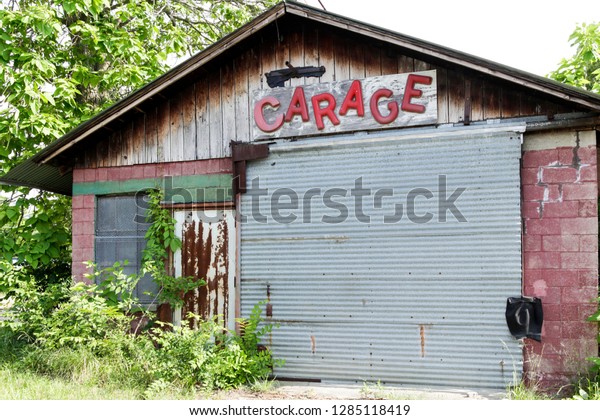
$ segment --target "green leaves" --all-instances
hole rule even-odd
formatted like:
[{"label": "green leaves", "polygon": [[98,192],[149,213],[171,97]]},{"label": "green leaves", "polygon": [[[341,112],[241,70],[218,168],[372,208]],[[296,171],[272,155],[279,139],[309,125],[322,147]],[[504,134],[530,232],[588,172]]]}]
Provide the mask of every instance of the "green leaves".
[{"label": "green leaves", "polygon": [[[197,52],[243,23],[276,0],[231,0],[226,2],[189,0],[63,0],[16,0],[0,4],[0,155],[0,174],[4,174],[17,164],[31,157],[43,147],[124,96],[168,70],[167,56],[179,57]],[[0,186],[0,255],[8,261],[15,259],[35,271],[44,279],[48,279],[48,271],[41,268],[49,265],[63,272],[70,259],[69,200],[45,193]],[[180,245],[177,238],[171,235],[164,238],[161,245],[172,251]]]},{"label": "green leaves", "polygon": [[205,284],[204,280],[191,277],[173,277],[168,274],[166,264],[170,254],[175,252],[181,248],[181,240],[175,235],[175,221],[172,217],[170,211],[162,206],[164,195],[163,190],[158,189],[148,191],[148,198],[147,221],[151,223],[145,236],[147,241],[142,258],[143,272],[150,273],[160,289],[158,298],[160,302],[167,302],[174,307],[180,307],[183,303],[184,294]]},{"label": "green leaves", "polygon": [[558,81],[595,92],[600,94],[600,23],[596,23],[584,24],[578,25],[570,37],[571,45],[576,47],[576,52],[572,57],[563,59],[559,65],[558,69],[548,76]]}]

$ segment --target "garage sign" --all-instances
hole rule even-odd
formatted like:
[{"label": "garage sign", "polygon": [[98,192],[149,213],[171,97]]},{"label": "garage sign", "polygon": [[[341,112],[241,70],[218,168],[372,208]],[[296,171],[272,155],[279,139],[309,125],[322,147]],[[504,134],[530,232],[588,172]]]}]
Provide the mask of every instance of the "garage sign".
[{"label": "garage sign", "polygon": [[381,129],[391,127],[401,127],[434,124],[437,122],[437,86],[435,70],[375,77],[337,82],[262,90],[253,92],[253,110],[254,140],[284,137],[294,137],[319,134]]}]

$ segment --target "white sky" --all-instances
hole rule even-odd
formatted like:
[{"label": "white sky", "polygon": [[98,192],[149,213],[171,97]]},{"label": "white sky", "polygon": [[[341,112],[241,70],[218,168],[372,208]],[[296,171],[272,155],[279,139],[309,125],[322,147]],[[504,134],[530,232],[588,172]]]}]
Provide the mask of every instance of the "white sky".
[{"label": "white sky", "polygon": [[[556,69],[561,59],[572,55],[573,50],[568,39],[578,23],[588,23],[600,21],[600,0],[451,0],[320,0],[328,11],[480,57],[543,76]],[[319,0],[297,0],[303,3],[320,8]]]}]

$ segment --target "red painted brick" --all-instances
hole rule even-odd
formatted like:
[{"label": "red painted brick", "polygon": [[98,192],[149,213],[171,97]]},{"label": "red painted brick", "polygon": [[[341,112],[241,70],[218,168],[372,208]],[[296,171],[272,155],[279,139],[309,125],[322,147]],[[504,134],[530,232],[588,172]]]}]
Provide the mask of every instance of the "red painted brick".
[{"label": "red painted brick", "polygon": [[101,182],[109,180],[108,179],[108,169],[106,168],[100,168],[96,169],[96,180]]},{"label": "red painted brick", "polygon": [[556,321],[547,321],[549,322],[544,322],[542,328],[542,333],[544,340],[545,338],[554,337],[562,337],[562,322]]},{"label": "red painted brick", "polygon": [[562,288],[560,287],[547,287],[545,291],[545,295],[543,296],[538,296],[542,298],[543,298],[543,303],[546,304],[561,304],[562,302]]},{"label": "red painted brick", "polygon": [[562,252],[561,255],[561,268],[572,269],[593,269],[598,267],[598,253],[580,252]]},{"label": "red painted brick", "polygon": [[593,199],[597,199],[598,195],[597,183],[587,182],[586,183],[570,184],[563,184],[563,200],[578,200]]},{"label": "red painted brick", "polygon": [[206,169],[208,173],[230,173],[232,170],[231,162],[230,159],[212,159],[207,162],[207,167]]},{"label": "red painted brick", "polygon": [[598,345],[592,340],[588,340],[584,337],[577,337],[573,339],[563,339],[562,345],[564,350],[563,352],[567,358],[572,359],[575,355],[581,362],[591,355],[596,353],[598,350]]},{"label": "red painted brick", "polygon": [[92,248],[74,248],[72,252],[72,257],[73,263],[84,263],[88,261],[93,261],[94,257],[94,249]]},{"label": "red painted brick", "polygon": [[[598,234],[598,219],[592,217],[588,218],[560,219],[560,232],[563,234]],[[530,221],[535,223],[535,220]]]},{"label": "red painted brick", "polygon": [[527,202],[528,201],[539,201],[544,200],[546,192],[546,186],[530,185],[523,185],[522,190],[523,200]]},{"label": "red painted brick", "polygon": [[539,174],[540,170],[536,167],[537,168],[522,168],[521,171],[521,184],[524,185],[533,185],[537,184],[540,180],[539,178]]},{"label": "red painted brick", "polygon": [[560,219],[556,218],[545,218],[540,220],[534,219],[526,220],[525,225],[526,235],[532,235],[536,234],[541,235],[553,235],[561,233],[561,228]]},{"label": "red painted brick", "polygon": [[90,208],[94,209],[95,207],[95,196],[92,194],[88,194],[90,195],[83,195],[83,208]]},{"label": "red painted brick", "polygon": [[146,178],[155,178],[156,176],[156,165],[152,164],[146,164],[148,165],[143,165],[143,177]]},{"label": "red painted brick", "polygon": [[182,172],[182,166],[180,162],[174,162],[170,163],[166,163],[164,166],[164,176],[180,176]]},{"label": "red painted brick", "polygon": [[595,165],[591,165],[589,166],[584,166],[579,169],[579,180],[580,182],[589,181],[597,181],[598,177],[597,173],[597,166]]},{"label": "red painted brick", "polygon": [[75,210],[73,210],[73,221],[84,222],[92,222],[94,221],[95,211],[93,208],[84,208]]},{"label": "red painted brick", "polygon": [[596,153],[596,148],[595,146],[591,146],[589,147],[581,147],[578,151],[578,156],[581,164],[594,164],[594,166],[597,162]]},{"label": "red painted brick", "polygon": [[567,338],[578,339],[585,337],[597,337],[597,327],[591,323],[587,322],[581,322],[572,321],[568,322],[563,322],[562,335],[563,338]]},{"label": "red painted brick", "polygon": [[592,302],[598,298],[598,287],[586,287],[580,288],[568,287],[562,289],[561,303],[566,304],[588,304]]},{"label": "red painted brick", "polygon": [[543,166],[549,166],[558,162],[558,152],[555,148],[550,150],[532,151],[527,151],[523,154],[523,158],[522,163],[524,168],[538,167]]},{"label": "red painted brick", "polygon": [[540,213],[541,205],[539,202],[533,201],[529,201],[531,202],[524,202],[523,204],[521,214],[522,212],[522,217],[529,219],[539,219],[540,217]]},{"label": "red painted brick", "polygon": [[570,167],[546,167],[542,169],[542,174],[541,179],[543,183],[571,183],[576,181],[578,176],[576,168]]},{"label": "red painted brick", "polygon": [[550,269],[546,270],[541,270],[542,272],[540,278],[543,278],[547,283],[548,287],[578,287],[580,283],[579,282],[579,275],[578,271],[574,270],[559,270]]},{"label": "red painted brick", "polygon": [[84,181],[87,182],[95,182],[96,180],[96,170],[94,169],[85,169],[84,172]]},{"label": "red painted brick", "polygon": [[589,304],[582,304],[578,305],[579,311],[580,319],[586,319],[592,315],[595,314],[598,309],[598,304],[596,303],[591,303]]},{"label": "red painted brick", "polygon": [[572,147],[562,147],[557,149],[556,149],[558,154],[558,158],[561,165],[573,165],[574,163],[574,148]]},{"label": "red painted brick", "polygon": [[523,276],[524,282],[525,284],[529,283],[533,283],[533,281],[538,280],[543,278],[543,270],[541,269],[524,269],[523,272]]},{"label": "red painted brick", "polygon": [[74,169],[73,172],[73,183],[80,183],[84,182],[85,178],[84,177],[84,170],[82,169]]},{"label": "red painted brick", "polygon": [[[579,314],[579,306],[576,304],[568,304],[564,303],[560,305],[561,311],[561,321],[581,321]],[[544,319],[546,319],[546,311],[544,311]]]},{"label": "red painted brick", "polygon": [[85,274],[89,273],[91,270],[87,268],[87,265],[83,263],[79,262],[77,263],[73,263],[72,268],[72,273],[74,280],[78,282],[82,282],[91,283],[91,280],[86,278]]},{"label": "red painted brick", "polygon": [[94,224],[89,222],[79,222],[75,221],[72,225],[72,232],[73,236],[80,235],[94,235]]},{"label": "red painted brick", "polygon": [[575,235],[551,235],[549,236],[543,236],[543,251],[579,251],[579,236]]},{"label": "red painted brick", "polygon": [[[526,344],[525,351],[525,360],[535,360],[539,364],[539,355],[552,355],[559,354],[561,350],[561,337],[556,337],[545,334],[543,337],[543,341],[542,343],[529,339],[524,340]],[[560,323],[560,320],[555,321]],[[547,321],[553,321],[552,319]],[[546,306],[544,303],[544,307]],[[544,317],[545,319],[545,312]]]},{"label": "red painted brick", "polygon": [[73,235],[72,242],[72,248],[73,250],[78,249],[82,249],[93,248],[94,246],[94,236],[92,235]]},{"label": "red painted brick", "polygon": [[84,197],[83,195],[79,195],[77,196],[73,196],[72,199],[72,208],[73,210],[78,209],[80,209],[84,207]]},{"label": "red painted brick", "polygon": [[545,304],[543,301],[543,314],[544,322],[551,321],[560,321],[562,314],[562,305],[554,304]]},{"label": "red painted brick", "polygon": [[564,357],[560,354],[547,355],[549,356],[544,355],[540,361],[539,365],[539,369],[540,373],[544,379],[551,377],[553,383],[555,379],[557,377],[563,378],[565,367],[564,361]]},{"label": "red painted brick", "polygon": [[132,179],[133,169],[131,166],[122,166],[124,167],[120,167],[117,173],[116,178],[117,181],[123,181],[127,180]]},{"label": "red painted brick", "polygon": [[220,173],[222,168],[221,166],[222,166],[220,161],[216,159],[212,159],[207,162],[207,168],[208,172],[212,174],[215,173]]},{"label": "red painted brick", "polygon": [[578,203],[579,205],[578,217],[593,217],[597,215],[598,215],[597,202],[596,200],[582,200]]},{"label": "red painted brick", "polygon": [[537,269],[560,268],[561,266],[561,254],[558,252],[527,252],[524,256],[524,263],[525,269]]},{"label": "red painted brick", "polygon": [[133,165],[131,171],[131,179],[143,179],[144,177],[144,169],[143,165]]},{"label": "red painted brick", "polygon": [[579,235],[580,241],[580,250],[584,252],[597,252],[598,250],[598,236],[596,235],[581,235],[580,237]]},{"label": "red painted brick", "polygon": [[119,178],[120,168],[118,167],[109,167],[111,168],[107,168],[107,180],[110,181],[118,181],[121,179]]},{"label": "red painted brick", "polygon": [[524,251],[541,251],[542,249],[542,236],[538,235],[524,235],[523,238],[523,245]]},{"label": "red painted brick", "polygon": [[194,175],[196,170],[196,162],[194,161],[185,161],[187,162],[182,162],[181,167],[181,175]]},{"label": "red painted brick", "polygon": [[560,185],[552,184],[547,186],[547,192],[545,198],[545,202],[552,202],[561,201],[562,199],[562,194],[560,189]]},{"label": "red painted brick", "polygon": [[219,160],[220,166],[220,173],[232,173],[233,171],[233,163],[231,159],[227,158],[223,158]]},{"label": "red painted brick", "polygon": [[586,270],[578,270],[578,283],[579,287],[598,287],[598,270]]},{"label": "red painted brick", "polygon": [[579,202],[575,201],[561,201],[563,202],[548,203],[544,203],[543,208],[542,217],[574,218],[579,217],[579,213],[580,207]]},{"label": "red painted brick", "polygon": [[163,177],[165,174],[165,169],[167,164],[163,163],[160,163],[155,165],[156,173],[156,177],[159,178]]}]

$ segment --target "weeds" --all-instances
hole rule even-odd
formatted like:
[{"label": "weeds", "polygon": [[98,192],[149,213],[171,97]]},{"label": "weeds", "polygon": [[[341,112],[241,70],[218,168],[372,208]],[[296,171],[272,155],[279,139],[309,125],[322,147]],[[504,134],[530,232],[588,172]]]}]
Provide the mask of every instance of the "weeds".
[{"label": "weeds", "polygon": [[577,400],[600,400],[600,377],[593,379],[585,379],[580,381],[577,385],[575,394],[572,399]]},{"label": "weeds", "polygon": [[[261,325],[261,311],[258,305],[247,320],[240,320],[244,332],[242,336],[224,329],[219,320],[202,320],[192,315],[196,328],[191,328],[185,320],[180,327],[153,321],[154,327],[134,334],[130,334],[131,324],[139,315],[130,311],[139,307],[130,290],[136,283],[117,273],[110,288],[80,283],[70,286],[49,287],[43,291],[27,278],[16,280],[11,291],[14,301],[4,321],[0,321],[0,354],[6,355],[3,361],[4,372],[22,371],[88,387],[126,388],[138,398],[156,399],[165,397],[192,396],[199,390],[230,389],[263,381],[269,376],[274,362],[269,349],[257,347],[261,337],[272,329]],[[150,313],[142,313],[143,317],[152,317]]]},{"label": "weeds", "polygon": [[553,398],[545,394],[539,390],[534,386],[530,386],[526,385],[522,380],[508,387],[507,392],[507,398],[511,400],[549,400]]}]

